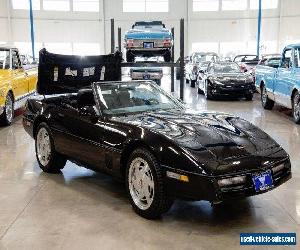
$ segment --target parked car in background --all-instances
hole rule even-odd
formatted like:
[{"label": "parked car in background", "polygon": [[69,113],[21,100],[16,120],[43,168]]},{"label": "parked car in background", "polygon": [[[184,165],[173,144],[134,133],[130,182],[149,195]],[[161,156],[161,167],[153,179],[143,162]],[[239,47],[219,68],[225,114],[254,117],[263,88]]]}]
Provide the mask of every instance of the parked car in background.
[{"label": "parked car in background", "polygon": [[0,48],[0,123],[3,125],[10,125],[13,119],[15,110],[21,107],[25,104],[27,98],[35,93],[37,78],[37,69],[36,67],[25,70],[22,64],[19,54],[18,49],[14,47],[2,46]]},{"label": "parked car in background", "polygon": [[163,76],[163,69],[158,67],[135,67],[130,69],[130,76],[132,80],[151,80],[155,81],[158,85],[161,85],[161,80]]},{"label": "parked car in background", "polygon": [[173,45],[173,39],[171,31],[165,27],[165,25],[160,21],[141,21],[135,23],[130,30],[125,33],[125,39],[124,44],[126,51],[126,56],[127,62],[133,62],[136,56],[147,57],[162,56],[166,62],[171,62],[171,49]]},{"label": "parked car in background", "polygon": [[202,84],[203,79],[205,78],[205,74],[207,73],[207,69],[209,65],[212,62],[208,61],[204,61],[204,62],[199,63],[196,84],[198,87],[198,93],[201,94],[204,92],[199,88],[199,84]]},{"label": "parked car in background", "polygon": [[[262,106],[266,109],[271,110],[276,102],[277,103],[292,110],[293,112],[294,121],[298,124],[300,124],[300,44],[288,45],[290,46],[285,47],[282,53],[279,68],[276,63],[275,67],[268,65],[258,65],[256,71],[256,85],[257,89],[261,94],[261,98]],[[278,59],[275,60],[278,62]]]},{"label": "parked car in background", "polygon": [[248,100],[252,100],[255,89],[255,85],[252,77],[249,73],[241,72],[238,64],[234,62],[211,62],[207,68],[207,72],[203,74],[201,81],[199,78],[198,89],[198,93],[204,93],[207,99],[213,99],[218,96],[239,97],[244,97]]},{"label": "parked car in background", "polygon": [[[34,138],[38,165],[44,172],[57,173],[65,166],[67,159],[92,170],[106,173],[124,181],[129,200],[135,212],[148,219],[155,219],[170,209],[174,199],[207,200],[213,203],[260,194],[276,188],[290,179],[292,174],[289,156],[279,144],[264,132],[249,122],[233,115],[215,112],[202,112],[190,110],[178,99],[164,91],[151,81],[130,81],[124,82],[114,81],[121,76],[120,58],[110,55],[87,57],[83,61],[79,57],[45,54],[39,66],[39,81],[37,90],[40,95],[28,100],[23,118],[23,125],[28,134]],[[78,74],[69,75],[59,74],[57,81],[53,81],[54,65],[58,67],[58,72],[65,72],[71,64]],[[103,75],[102,82],[94,82]],[[100,69],[104,67],[108,69],[105,73]]]},{"label": "parked car in background", "polygon": [[232,61],[237,63],[239,63],[238,64],[243,72],[248,72],[253,75],[254,75],[253,70],[255,70],[255,68],[259,61],[259,57],[258,59],[257,55],[245,54],[247,55],[239,55],[235,56],[234,60]]},{"label": "parked car in background", "polygon": [[185,73],[186,83],[191,83],[191,87],[195,87],[195,83],[196,83],[199,71],[199,64],[206,61],[213,62],[215,62],[219,60],[219,56],[216,53],[212,52],[195,52],[191,54],[188,61],[185,65]]}]

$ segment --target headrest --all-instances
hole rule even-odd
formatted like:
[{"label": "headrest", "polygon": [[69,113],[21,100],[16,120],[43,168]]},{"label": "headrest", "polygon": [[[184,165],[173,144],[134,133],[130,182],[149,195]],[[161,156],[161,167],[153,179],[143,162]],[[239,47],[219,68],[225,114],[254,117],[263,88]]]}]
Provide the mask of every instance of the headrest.
[{"label": "headrest", "polygon": [[79,107],[92,106],[93,106],[97,103],[95,103],[94,95],[92,89],[80,89],[77,94],[77,103]]}]

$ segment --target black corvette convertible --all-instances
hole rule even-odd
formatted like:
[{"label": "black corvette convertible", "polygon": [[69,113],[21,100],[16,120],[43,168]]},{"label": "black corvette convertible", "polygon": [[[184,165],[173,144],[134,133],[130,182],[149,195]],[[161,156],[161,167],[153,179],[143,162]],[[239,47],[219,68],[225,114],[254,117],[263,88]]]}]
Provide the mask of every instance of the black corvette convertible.
[{"label": "black corvette convertible", "polygon": [[[99,74],[103,74],[103,64],[108,68],[112,63],[117,67],[118,63],[114,57],[102,57],[92,62],[81,62],[71,63],[74,58],[54,55],[44,52],[40,57],[38,91],[41,95],[33,99],[28,100],[23,120],[24,129],[35,139],[37,161],[44,172],[59,172],[69,160],[97,171],[102,171],[125,181],[129,198],[134,209],[140,215],[151,220],[169,210],[175,198],[216,202],[259,194],[277,187],[291,178],[291,167],[288,154],[271,138],[261,130],[243,119],[227,114],[211,112],[196,112],[188,109],[178,100],[165,92],[152,81],[109,82],[96,82],[86,85],[89,80],[83,77],[86,68],[95,68],[91,77],[99,78]],[[114,78],[119,72],[108,71],[101,79]],[[73,72],[73,78],[69,78],[69,71]],[[97,74],[97,68],[101,69]]]},{"label": "black corvette convertible", "polygon": [[204,93],[207,99],[212,99],[216,97],[224,96],[231,97],[244,97],[248,100],[252,100],[255,89],[255,84],[252,76],[248,73],[241,72],[241,71],[237,63],[233,62],[213,62],[208,65],[206,72],[201,72],[197,80],[198,82],[198,93]]}]

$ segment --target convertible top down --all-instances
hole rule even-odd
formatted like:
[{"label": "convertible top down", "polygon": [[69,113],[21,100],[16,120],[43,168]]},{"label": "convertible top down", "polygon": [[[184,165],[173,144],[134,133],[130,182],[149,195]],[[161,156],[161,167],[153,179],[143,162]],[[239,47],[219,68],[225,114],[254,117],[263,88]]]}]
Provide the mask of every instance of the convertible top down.
[{"label": "convertible top down", "polygon": [[[35,140],[37,160],[41,169],[47,172],[59,172],[64,166],[67,159],[94,170],[108,173],[125,181],[128,195],[134,210],[140,215],[149,219],[156,218],[168,210],[175,198],[216,202],[263,193],[276,187],[291,178],[291,167],[288,154],[271,138],[261,130],[245,120],[228,114],[212,112],[198,112],[187,109],[181,102],[164,91],[152,81],[137,81],[121,82],[116,80],[120,77],[119,60],[118,54],[103,56],[94,61],[87,56],[82,66],[77,57],[57,56],[44,51],[40,57],[38,91],[47,97],[39,96],[27,102],[23,123],[25,129]],[[88,73],[99,72],[102,67],[106,69],[101,78],[97,76],[85,79],[86,68],[95,68]],[[76,72],[82,80],[74,80],[76,74],[66,76],[67,67],[69,72]],[[76,63],[70,67],[70,61]]]}]

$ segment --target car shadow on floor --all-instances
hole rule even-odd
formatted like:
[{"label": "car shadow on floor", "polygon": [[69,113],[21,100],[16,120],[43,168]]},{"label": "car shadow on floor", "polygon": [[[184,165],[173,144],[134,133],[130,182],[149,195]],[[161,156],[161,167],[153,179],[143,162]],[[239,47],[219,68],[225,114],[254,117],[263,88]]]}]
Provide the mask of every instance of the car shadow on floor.
[{"label": "car shadow on floor", "polygon": [[[175,222],[187,226],[187,223],[196,227],[205,227],[208,231],[213,226],[219,226],[218,230],[222,229],[227,230],[238,227],[249,228],[253,222],[254,213],[251,199],[243,199],[212,206],[209,202],[203,201],[195,201],[197,202],[176,200],[171,209],[159,219],[152,222],[170,225]],[[83,173],[70,173],[74,172],[68,167],[67,171],[63,170],[61,174],[56,175],[44,173],[40,174],[59,185],[66,186],[79,193],[78,197],[82,195],[87,196],[89,201],[91,199],[107,206],[113,211],[117,211],[124,214],[121,216],[129,216],[128,213],[130,213],[130,219],[139,218],[131,209],[131,207],[125,188],[125,184],[111,177],[104,174],[98,173],[88,170],[81,170]]]}]

